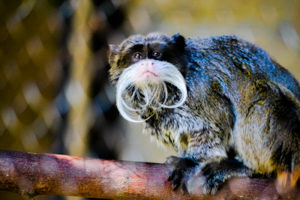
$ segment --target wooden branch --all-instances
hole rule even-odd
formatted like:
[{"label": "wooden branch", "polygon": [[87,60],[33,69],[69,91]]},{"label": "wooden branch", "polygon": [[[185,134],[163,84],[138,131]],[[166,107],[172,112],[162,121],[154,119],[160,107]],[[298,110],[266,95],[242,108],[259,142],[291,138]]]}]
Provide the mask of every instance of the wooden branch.
[{"label": "wooden branch", "polygon": [[27,196],[32,197],[38,195],[55,195],[121,199],[215,199],[275,199],[279,198],[290,199],[300,199],[300,193],[299,189],[293,192],[288,193],[280,197],[275,187],[274,180],[262,179],[237,178],[229,181],[217,195],[211,196],[203,196],[199,188],[199,193],[192,195],[183,195],[179,192],[172,191],[170,182],[166,181],[170,170],[169,166],[162,164],[116,161],[76,157],[72,156],[51,154],[38,154],[8,151],[0,151],[0,190],[12,191]]}]

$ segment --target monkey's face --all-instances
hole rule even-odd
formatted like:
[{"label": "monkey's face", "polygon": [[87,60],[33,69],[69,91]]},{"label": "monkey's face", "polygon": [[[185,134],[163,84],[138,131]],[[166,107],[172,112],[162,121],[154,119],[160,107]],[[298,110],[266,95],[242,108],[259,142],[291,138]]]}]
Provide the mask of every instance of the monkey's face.
[{"label": "monkey's face", "polygon": [[110,45],[109,62],[111,66],[110,75],[113,82],[116,83],[117,92],[116,97],[117,106],[122,116],[126,119],[133,122],[140,122],[152,116],[154,110],[158,110],[162,108],[174,108],[182,105],[186,99],[187,93],[185,81],[181,71],[184,69],[184,50],[185,42],[183,36],[176,35],[171,38],[161,34],[153,33],[146,36],[137,35],[129,37],[118,46]]}]

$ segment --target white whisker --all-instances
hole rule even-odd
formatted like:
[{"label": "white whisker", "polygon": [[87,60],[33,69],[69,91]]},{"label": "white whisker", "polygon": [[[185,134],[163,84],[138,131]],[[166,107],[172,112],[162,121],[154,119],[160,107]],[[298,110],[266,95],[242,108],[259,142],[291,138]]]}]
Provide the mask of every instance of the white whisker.
[{"label": "white whisker", "polygon": [[162,104],[159,103],[160,106],[161,104],[161,106],[165,104],[168,98],[168,93],[166,83],[163,82],[162,84],[163,86],[163,91],[164,99]]},{"label": "white whisker", "polygon": [[136,90],[135,88],[130,99],[132,101],[134,98],[136,94]]},{"label": "white whisker", "polygon": [[[146,114],[151,116],[145,119],[141,119],[140,115],[146,112],[148,108],[156,109],[167,108],[175,108],[181,106],[185,101],[187,97],[187,93],[185,81],[183,77],[179,71],[175,66],[170,63],[164,61],[150,60],[143,60],[139,62],[130,66],[123,71],[117,83],[117,94],[116,96],[117,106],[120,113],[124,118],[132,122],[141,122],[146,120],[150,118],[153,114],[147,112]],[[142,81],[140,79],[141,74],[139,74],[141,67],[141,62],[154,62],[155,72],[158,78],[153,81],[151,79]],[[166,83],[167,83],[175,87],[178,91],[180,97],[178,101],[174,102],[170,102],[172,98],[169,98],[169,95],[175,95],[173,94],[169,94]],[[133,92],[127,92],[131,90]]]},{"label": "white whisker", "polygon": [[126,103],[124,99],[121,99],[122,106],[123,104],[128,110],[133,111],[138,111],[138,109],[135,109],[131,107]]}]

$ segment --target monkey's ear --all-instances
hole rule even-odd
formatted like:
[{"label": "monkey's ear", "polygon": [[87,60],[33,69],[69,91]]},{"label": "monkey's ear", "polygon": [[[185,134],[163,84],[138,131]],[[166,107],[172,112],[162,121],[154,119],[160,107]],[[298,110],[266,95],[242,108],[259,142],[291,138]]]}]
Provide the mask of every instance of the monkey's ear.
[{"label": "monkey's ear", "polygon": [[108,61],[111,66],[112,64],[115,59],[116,55],[120,54],[119,53],[119,49],[118,45],[109,44],[111,45],[109,45],[108,56]]},{"label": "monkey's ear", "polygon": [[183,36],[178,33],[176,34],[171,37],[171,42],[175,45],[180,49],[184,49],[185,45],[186,47],[185,38]]},{"label": "monkey's ear", "polygon": [[119,52],[119,50],[118,45],[110,44],[109,47],[109,54],[118,54]]}]

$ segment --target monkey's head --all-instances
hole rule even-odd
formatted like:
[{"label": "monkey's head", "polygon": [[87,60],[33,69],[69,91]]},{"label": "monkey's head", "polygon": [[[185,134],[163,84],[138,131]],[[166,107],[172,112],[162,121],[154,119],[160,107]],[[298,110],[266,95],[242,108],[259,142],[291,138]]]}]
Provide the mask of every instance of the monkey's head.
[{"label": "monkey's head", "polygon": [[113,83],[116,84],[116,101],[119,111],[124,118],[133,122],[140,122],[145,120],[152,116],[155,110],[163,108],[174,108],[180,106],[185,102],[187,95],[187,91],[184,78],[185,62],[184,54],[185,48],[185,38],[178,34],[171,37],[158,33],[151,33],[146,36],[138,35],[132,36],[123,41],[120,45],[110,45],[109,56],[109,63],[111,67],[110,71],[110,77]]}]

